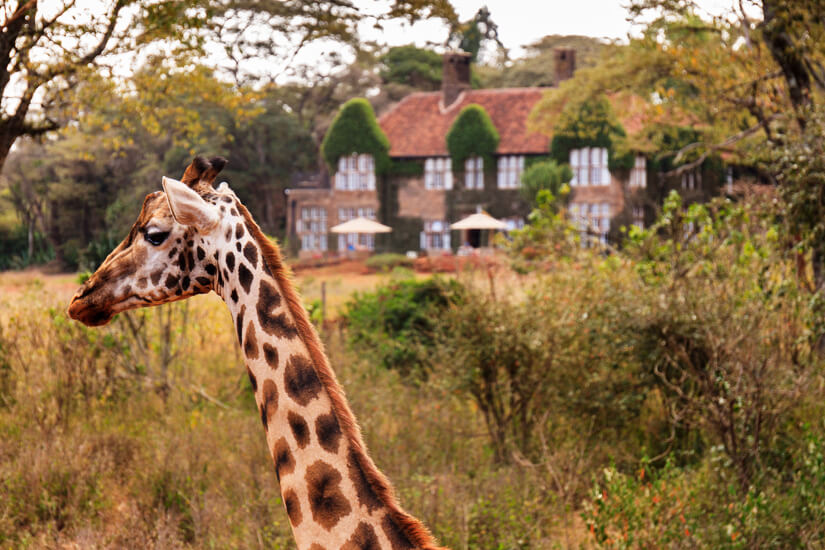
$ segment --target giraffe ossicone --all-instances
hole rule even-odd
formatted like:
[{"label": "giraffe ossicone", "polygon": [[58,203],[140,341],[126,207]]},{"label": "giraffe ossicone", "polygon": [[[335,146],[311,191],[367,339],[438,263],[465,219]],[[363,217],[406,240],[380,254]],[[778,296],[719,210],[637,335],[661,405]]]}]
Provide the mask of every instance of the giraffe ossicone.
[{"label": "giraffe ossicone", "polygon": [[230,310],[256,399],[286,510],[298,548],[306,550],[376,550],[437,549],[429,530],[399,507],[387,478],[379,472],[368,455],[357,424],[316,333],[290,281],[277,246],[265,236],[225,181],[213,189],[214,179],[226,163],[226,159],[196,157],[186,169],[180,181],[163,177],[163,190],[147,195],[138,218],[127,236],[76,293],[67,311],[72,318],[94,327],[108,322],[115,314],[133,308],[153,306],[213,291],[221,296]]}]

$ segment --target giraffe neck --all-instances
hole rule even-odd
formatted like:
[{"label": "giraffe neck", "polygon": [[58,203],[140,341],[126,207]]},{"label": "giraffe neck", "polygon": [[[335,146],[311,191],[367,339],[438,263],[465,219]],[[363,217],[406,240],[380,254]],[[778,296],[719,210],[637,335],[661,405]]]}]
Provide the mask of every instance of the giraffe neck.
[{"label": "giraffe neck", "polygon": [[311,550],[436,548],[428,531],[416,520],[401,510],[393,496],[391,487],[366,454],[359,430],[315,332],[286,274],[278,252],[254,223],[245,208],[238,203],[240,213],[232,227],[227,230],[218,254],[219,271],[217,290],[229,307],[234,321],[280,486],[282,496],[298,548]]}]

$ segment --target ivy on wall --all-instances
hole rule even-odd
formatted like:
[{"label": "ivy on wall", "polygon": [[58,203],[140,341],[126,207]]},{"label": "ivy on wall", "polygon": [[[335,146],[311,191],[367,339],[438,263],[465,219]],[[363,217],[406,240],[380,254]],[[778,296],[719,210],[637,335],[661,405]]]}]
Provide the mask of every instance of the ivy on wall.
[{"label": "ivy on wall", "polygon": [[378,124],[372,106],[365,98],[353,98],[344,104],[334,119],[321,144],[321,152],[332,173],[336,171],[339,158],[355,153],[360,154],[371,154],[374,158],[376,174],[384,174],[388,172],[391,164],[389,156],[390,144],[388,139]]},{"label": "ivy on wall", "polygon": [[606,97],[602,96],[593,100],[569,103],[563,110],[556,125],[550,147],[550,155],[558,163],[569,163],[569,155],[571,150],[587,147],[599,147],[608,149],[608,169],[612,171],[632,169],[635,155],[626,148],[626,132],[616,117],[610,104]]},{"label": "ivy on wall", "polygon": [[492,170],[495,165],[493,156],[498,146],[500,137],[498,132],[484,108],[477,104],[470,104],[463,108],[453,123],[446,137],[447,147],[452,160],[452,168],[454,172],[463,172],[465,159],[475,156],[483,157],[485,170]]}]

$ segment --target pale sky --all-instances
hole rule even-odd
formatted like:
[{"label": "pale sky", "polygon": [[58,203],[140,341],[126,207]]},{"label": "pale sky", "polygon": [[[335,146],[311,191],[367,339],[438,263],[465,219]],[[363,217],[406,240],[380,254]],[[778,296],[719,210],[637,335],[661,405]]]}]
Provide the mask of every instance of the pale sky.
[{"label": "pale sky", "polygon": [[[472,19],[479,8],[486,5],[490,11],[492,20],[498,25],[499,37],[514,58],[519,56],[522,46],[535,42],[544,36],[552,34],[570,34],[613,39],[625,39],[633,30],[627,19],[626,0],[452,0],[461,21]],[[364,27],[361,34],[366,38],[395,45],[414,42],[420,46],[429,41],[442,43],[446,36],[446,25],[437,21],[423,21],[412,26],[400,23],[387,26],[383,32]],[[728,12],[739,0],[697,0],[698,6],[708,14],[717,15]],[[751,1],[745,0],[745,5],[752,8]],[[357,4],[364,0],[355,0]]]}]

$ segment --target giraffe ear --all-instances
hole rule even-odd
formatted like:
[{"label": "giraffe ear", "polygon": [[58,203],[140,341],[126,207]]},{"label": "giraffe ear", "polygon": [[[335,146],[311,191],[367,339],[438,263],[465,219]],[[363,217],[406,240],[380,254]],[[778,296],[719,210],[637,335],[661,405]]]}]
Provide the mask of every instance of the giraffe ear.
[{"label": "giraffe ear", "polygon": [[195,191],[182,182],[163,176],[162,183],[174,219],[182,225],[193,226],[200,230],[209,230],[219,222],[219,216],[214,205],[207,202]]}]

